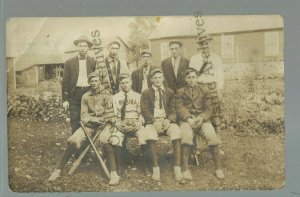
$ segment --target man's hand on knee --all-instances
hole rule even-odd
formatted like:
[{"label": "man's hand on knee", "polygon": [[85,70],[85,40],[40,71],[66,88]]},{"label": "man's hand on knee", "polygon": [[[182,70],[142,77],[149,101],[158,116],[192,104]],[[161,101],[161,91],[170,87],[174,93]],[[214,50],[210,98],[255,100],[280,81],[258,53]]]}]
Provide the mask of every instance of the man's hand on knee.
[{"label": "man's hand on knee", "polygon": [[138,120],[134,127],[134,131],[136,131],[140,130],[143,125],[143,122],[140,120]]},{"label": "man's hand on knee", "polygon": [[187,120],[187,123],[192,127],[190,128],[194,128],[195,124],[195,122],[194,118],[190,117],[188,118],[187,118],[186,122]]},{"label": "man's hand on knee", "polygon": [[92,118],[88,121],[93,124],[98,124],[99,125],[103,123],[104,122],[104,118],[102,121],[101,118],[95,117]]},{"label": "man's hand on knee", "polygon": [[196,118],[195,119],[195,124],[194,129],[200,130],[203,123],[203,118],[199,116]]},{"label": "man's hand on knee", "polygon": [[163,123],[162,124],[163,130],[167,130],[170,126],[171,122],[169,119],[164,119]]},{"label": "man's hand on knee", "polygon": [[118,121],[115,123],[115,126],[119,131],[123,133],[124,131],[125,133],[125,126],[122,122]]},{"label": "man's hand on knee", "polygon": [[161,121],[157,121],[153,123],[153,125],[158,133],[163,133],[163,125]]}]

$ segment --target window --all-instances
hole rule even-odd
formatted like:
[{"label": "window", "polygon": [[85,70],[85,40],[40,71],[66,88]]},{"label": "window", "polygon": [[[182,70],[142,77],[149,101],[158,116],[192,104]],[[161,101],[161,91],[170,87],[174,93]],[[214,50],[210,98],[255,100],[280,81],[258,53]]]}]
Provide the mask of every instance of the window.
[{"label": "window", "polygon": [[161,61],[167,58],[168,57],[170,57],[171,53],[170,55],[169,44],[167,43],[161,43]]},{"label": "window", "polygon": [[221,48],[222,57],[225,58],[234,58],[234,36],[232,35],[222,35],[221,39],[222,43]]},{"label": "window", "polygon": [[264,36],[265,38],[265,56],[275,56],[279,55],[279,33],[277,32],[265,32]]}]

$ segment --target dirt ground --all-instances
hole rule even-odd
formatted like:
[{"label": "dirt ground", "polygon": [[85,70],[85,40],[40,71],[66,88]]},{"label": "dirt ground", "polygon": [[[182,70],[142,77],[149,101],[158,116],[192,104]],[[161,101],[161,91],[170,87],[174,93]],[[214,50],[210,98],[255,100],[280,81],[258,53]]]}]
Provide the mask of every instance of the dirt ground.
[{"label": "dirt ground", "polygon": [[161,173],[161,185],[152,182],[150,177],[144,176],[138,167],[138,161],[129,165],[126,172],[122,177],[120,185],[113,187],[109,186],[97,162],[83,163],[72,177],[66,174],[71,165],[69,162],[62,175],[55,183],[49,183],[47,179],[53,170],[56,162],[61,156],[66,146],[66,139],[70,136],[68,123],[32,122],[9,118],[8,125],[9,133],[9,187],[16,192],[68,192],[91,191],[95,192],[102,191],[108,192],[145,191],[192,191],[215,190],[239,190],[278,189],[284,187],[285,173],[284,148],[284,107],[283,78],[274,78],[272,79],[248,80],[230,80],[226,82],[223,100],[225,104],[224,111],[227,127],[219,134],[223,142],[221,148],[225,153],[222,157],[222,164],[226,178],[221,181],[215,178],[214,174],[213,163],[207,149],[203,149],[199,158],[200,166],[190,165],[195,181],[182,184],[178,184],[174,181],[172,163],[172,157],[168,154],[160,155]]},{"label": "dirt ground", "polygon": [[283,187],[284,181],[284,138],[283,134],[272,134],[264,136],[258,135],[252,136],[246,133],[240,133],[233,129],[226,130],[220,134],[224,142],[222,148],[226,154],[222,157],[222,164],[226,178],[221,181],[217,180],[214,176],[213,163],[207,149],[203,150],[199,158],[200,162],[200,166],[190,166],[193,173],[194,181],[186,184],[178,185],[173,179],[172,157],[167,154],[161,155],[160,160],[162,176],[162,184],[160,187],[152,182],[150,177],[145,177],[140,169],[135,169],[136,163],[129,166],[119,186],[109,187],[105,178],[97,162],[92,162],[91,164],[83,163],[73,176],[68,176],[66,173],[70,167],[70,163],[66,168],[62,177],[53,183],[48,183],[47,180],[55,166],[55,162],[60,158],[66,145],[66,139],[68,135],[68,130],[65,125],[56,125],[55,128],[52,124],[36,123],[34,127],[27,123],[14,120],[10,120],[9,125],[9,141],[10,145],[9,150],[9,179],[10,187],[13,191],[22,192],[39,192],[60,191],[67,192],[90,191],[180,191],[189,190],[193,191],[212,190],[229,190],[252,189],[274,189]]}]

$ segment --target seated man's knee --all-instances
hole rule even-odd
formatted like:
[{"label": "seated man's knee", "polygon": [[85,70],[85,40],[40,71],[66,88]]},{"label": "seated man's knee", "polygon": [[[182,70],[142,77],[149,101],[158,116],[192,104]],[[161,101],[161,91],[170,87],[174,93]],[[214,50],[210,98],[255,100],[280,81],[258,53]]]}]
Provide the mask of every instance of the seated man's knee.
[{"label": "seated man's knee", "polygon": [[194,145],[193,139],[194,137],[193,130],[189,124],[187,122],[183,122],[180,126],[181,134],[182,140],[181,138],[181,143],[183,144]]},{"label": "seated man's knee", "polygon": [[86,138],[86,137],[82,129],[80,128],[78,129],[77,129],[73,135],[69,137],[67,141],[69,143],[67,144],[74,145],[75,148],[79,149],[82,145]]},{"label": "seated man's knee", "polygon": [[173,140],[181,139],[181,130],[177,124],[173,123],[171,123],[169,128],[167,130],[167,135],[169,135],[172,141]]},{"label": "seated man's knee", "polygon": [[214,128],[211,123],[203,123],[202,127],[201,128],[202,135],[206,141],[208,145],[209,146],[218,145],[222,143],[222,142],[217,136]]},{"label": "seated man's knee", "polygon": [[146,144],[146,131],[145,127],[141,127],[136,133],[136,138],[137,136],[140,145]]},{"label": "seated man's knee", "polygon": [[156,141],[158,140],[158,135],[157,131],[153,125],[152,124],[148,124],[147,126],[146,124],[145,131],[145,136],[147,142],[149,140]]}]

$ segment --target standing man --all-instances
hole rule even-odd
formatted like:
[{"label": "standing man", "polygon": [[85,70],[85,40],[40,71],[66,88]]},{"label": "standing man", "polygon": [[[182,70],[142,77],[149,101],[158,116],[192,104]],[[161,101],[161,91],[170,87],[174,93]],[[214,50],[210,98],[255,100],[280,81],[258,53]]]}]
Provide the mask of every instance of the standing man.
[{"label": "standing man", "polygon": [[157,147],[158,134],[165,134],[169,136],[172,142],[175,162],[174,166],[175,180],[180,181],[182,180],[181,167],[180,168],[181,154],[181,133],[180,129],[176,124],[176,115],[174,99],[175,94],[174,94],[173,90],[163,86],[164,76],[163,72],[160,68],[156,68],[151,71],[151,80],[153,84],[150,88],[146,89],[142,94],[141,99],[141,112],[145,120],[146,130],[146,137],[148,145],[149,145],[152,159],[153,168],[153,172],[152,179],[155,181],[160,181],[160,170],[158,162]]},{"label": "standing man", "polygon": [[119,92],[119,86],[120,80],[119,78],[120,74],[125,73],[129,73],[129,69],[128,68],[127,63],[119,58],[119,51],[121,46],[119,42],[118,41],[114,41],[108,44],[108,53],[109,51],[108,57],[105,58],[105,63],[107,71],[107,78],[109,85],[109,93],[110,91],[113,95]]},{"label": "standing man", "polygon": [[81,36],[73,42],[77,47],[78,55],[66,61],[64,68],[64,72],[62,84],[62,94],[63,106],[65,110],[70,109],[70,119],[72,134],[80,127],[79,120],[80,122],[80,117],[81,99],[83,94],[89,91],[88,74],[94,71],[96,64],[95,60],[87,55],[88,50],[93,46],[89,39],[85,36]]},{"label": "standing man", "polygon": [[[112,145],[108,143],[109,138],[113,129],[112,125],[115,121],[113,107],[113,100],[111,95],[107,94],[102,94],[100,86],[101,85],[100,80],[99,74],[95,72],[89,74],[88,79],[91,88],[88,92],[83,95],[81,105],[81,121],[84,125],[88,135],[94,135],[97,128],[106,122],[106,125],[99,135],[98,139],[104,146],[104,151],[107,157],[108,162],[108,166],[110,170],[110,180],[109,184],[114,185],[118,184],[120,179],[116,171],[116,163]],[[84,132],[81,127],[75,131],[75,132],[68,140],[68,144],[66,149],[61,159],[57,162],[56,167],[54,171],[48,180],[49,181],[55,181],[61,175],[61,171],[73,154],[77,154],[81,150],[84,145],[86,141],[86,137]]]},{"label": "standing man", "polygon": [[172,56],[162,61],[161,67],[164,73],[167,86],[173,90],[176,93],[178,89],[183,88],[186,84],[186,83],[184,79],[184,71],[188,68],[189,64],[189,60],[184,57],[182,57],[181,52],[183,44],[179,41],[174,40],[169,43],[169,48]]},{"label": "standing man", "polygon": [[145,90],[152,86],[151,77],[150,78],[150,73],[153,69],[151,58],[152,54],[151,53],[148,49],[143,49],[140,54],[141,62],[141,68],[136,69],[138,70],[133,71],[131,76],[132,80],[132,90],[136,92],[141,93]]},{"label": "standing man", "polygon": [[212,109],[209,105],[209,99],[208,95],[197,83],[197,71],[192,68],[188,68],[185,72],[185,79],[187,83],[187,86],[183,88],[178,90],[176,97],[176,109],[179,121],[180,121],[180,127],[182,134],[182,162],[183,178],[189,180],[194,180],[189,170],[188,166],[189,160],[191,153],[192,147],[194,144],[194,138],[203,137],[207,143],[214,162],[215,168],[215,174],[218,179],[222,179],[225,177],[223,172],[221,169],[219,152],[218,145],[221,144],[221,140],[217,136],[213,126],[210,121],[212,113]]},{"label": "standing man", "polygon": [[212,116],[212,123],[218,133],[221,129],[222,118],[221,115],[222,93],[224,85],[224,70],[221,58],[217,54],[209,52],[209,43],[212,39],[208,34],[198,38],[199,49],[198,47],[198,53],[193,56],[190,61],[189,67],[195,69],[199,73],[198,82],[209,92],[210,96],[215,98],[213,102],[214,113]]},{"label": "standing man", "polygon": [[[143,167],[142,165],[143,170],[146,175],[149,173],[147,163],[148,165],[148,157],[146,157],[147,152],[146,145],[146,131],[144,125],[144,120],[141,113],[140,102],[141,95],[138,93],[133,91],[131,87],[132,85],[131,76],[128,74],[120,74],[120,83],[121,91],[113,96],[113,103],[116,120],[115,126],[117,131],[122,133],[126,137],[132,136],[136,136],[139,144],[141,148],[141,158],[143,162]],[[122,164],[120,154],[117,154],[119,161],[119,165]],[[120,153],[120,150],[117,151]]]}]

